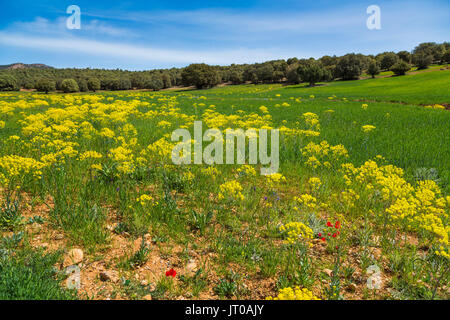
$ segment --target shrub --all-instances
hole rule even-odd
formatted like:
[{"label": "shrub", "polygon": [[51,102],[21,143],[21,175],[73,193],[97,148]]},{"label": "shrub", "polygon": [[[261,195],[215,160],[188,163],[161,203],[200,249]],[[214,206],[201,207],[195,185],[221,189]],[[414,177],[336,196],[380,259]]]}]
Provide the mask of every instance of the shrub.
[{"label": "shrub", "polygon": [[64,79],[61,84],[61,90],[66,93],[77,92],[79,91],[79,87],[77,83],[74,79]]},{"label": "shrub", "polygon": [[35,85],[35,89],[40,92],[44,92],[46,93],[57,90],[56,89],[56,85],[55,81],[47,79],[41,79],[37,81]]},{"label": "shrub", "polygon": [[395,75],[405,75],[405,73],[411,69],[411,66],[407,63],[402,60],[398,62],[393,66],[391,67],[391,71],[393,71]]}]

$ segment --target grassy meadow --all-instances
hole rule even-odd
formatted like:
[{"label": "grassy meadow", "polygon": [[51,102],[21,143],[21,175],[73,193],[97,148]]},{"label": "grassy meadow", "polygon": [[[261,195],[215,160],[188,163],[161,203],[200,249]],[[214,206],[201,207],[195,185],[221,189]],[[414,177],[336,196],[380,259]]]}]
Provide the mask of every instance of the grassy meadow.
[{"label": "grassy meadow", "polygon": [[[449,299],[449,266],[450,152],[450,112],[450,70],[435,70],[403,76],[330,83],[309,87],[304,85],[284,86],[276,84],[223,86],[207,90],[125,91],[76,94],[0,93],[0,299],[306,299]],[[173,165],[170,157],[172,148],[171,132],[179,127],[191,130],[196,119],[206,128],[280,129],[280,168],[277,174],[260,176],[260,165]],[[74,265],[82,271],[78,288],[67,288],[67,268]],[[81,249],[83,256],[73,263],[67,260],[74,249]]]}]

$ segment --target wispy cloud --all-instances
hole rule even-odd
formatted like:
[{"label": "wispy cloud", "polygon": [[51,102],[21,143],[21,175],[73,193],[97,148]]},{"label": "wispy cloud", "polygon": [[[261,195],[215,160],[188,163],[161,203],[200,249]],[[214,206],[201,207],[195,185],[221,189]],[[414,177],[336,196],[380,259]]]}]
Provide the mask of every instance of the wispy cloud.
[{"label": "wispy cloud", "polygon": [[194,62],[202,62],[211,64],[252,63],[260,61],[265,61],[273,59],[283,58],[282,53],[277,49],[263,49],[263,50],[243,48],[238,48],[227,50],[186,50],[168,49],[156,47],[148,47],[91,40],[87,40],[76,38],[51,38],[11,34],[0,32],[0,43],[7,46],[12,46],[33,49],[73,53],[80,53],[104,57],[109,57],[124,58],[138,60],[142,62],[155,62],[153,61],[179,63],[186,64]]},{"label": "wispy cloud", "polygon": [[[40,35],[68,35],[73,34],[66,28],[66,17],[61,17],[52,21],[42,17],[37,17],[31,21],[16,21],[3,31],[19,33],[35,34]],[[78,31],[87,36],[106,35],[116,37],[133,36],[137,33],[131,31],[131,29],[119,28],[100,20],[96,19],[87,20],[83,21],[81,30]]]}]

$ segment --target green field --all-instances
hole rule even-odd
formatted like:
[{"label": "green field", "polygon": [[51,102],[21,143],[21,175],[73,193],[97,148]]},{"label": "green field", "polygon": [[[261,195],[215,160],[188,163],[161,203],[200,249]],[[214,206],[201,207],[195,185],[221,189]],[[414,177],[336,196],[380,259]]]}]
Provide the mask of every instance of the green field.
[{"label": "green field", "polygon": [[[127,91],[74,94],[0,93],[0,297],[4,299],[149,299],[264,299],[269,297],[311,299],[448,299],[450,180],[450,112],[444,108],[450,103],[450,70],[437,70],[405,76],[326,83],[311,88],[304,85],[284,86],[277,84],[224,86],[207,90]],[[194,121],[202,121],[204,128],[265,128],[280,129],[280,168],[277,175],[261,176],[258,165],[174,165],[169,158],[174,143],[169,138],[174,129],[186,128],[192,132]],[[77,291],[65,289],[67,267],[75,264],[81,269],[81,285]],[[85,254],[75,262],[70,260],[74,248],[81,249]],[[381,281],[377,287],[367,286],[368,280]]]}]

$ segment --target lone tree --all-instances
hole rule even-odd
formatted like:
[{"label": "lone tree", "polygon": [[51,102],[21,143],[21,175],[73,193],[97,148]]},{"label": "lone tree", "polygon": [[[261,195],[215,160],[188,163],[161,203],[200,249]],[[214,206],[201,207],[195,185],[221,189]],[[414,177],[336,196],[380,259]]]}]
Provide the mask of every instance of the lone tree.
[{"label": "lone tree", "polygon": [[15,91],[19,90],[19,84],[18,86],[16,79],[12,76],[7,74],[5,75],[0,76],[0,91]]},{"label": "lone tree", "polygon": [[79,91],[79,87],[77,83],[74,79],[64,79],[61,84],[61,90],[66,93],[77,92]]},{"label": "lone tree", "polygon": [[35,89],[40,92],[44,92],[47,94],[48,92],[55,91],[56,89],[56,85],[55,81],[47,79],[41,79],[37,81],[35,85]]},{"label": "lone tree", "polygon": [[304,82],[308,82],[310,86],[314,86],[318,82],[328,80],[330,76],[329,72],[320,62],[316,61],[310,61],[301,63],[297,70],[300,77]]},{"label": "lone tree", "polygon": [[411,65],[402,60],[398,61],[395,65],[391,67],[391,71],[393,71],[395,75],[401,76],[399,75],[405,75],[405,73],[411,69]]},{"label": "lone tree", "polygon": [[95,92],[101,88],[101,83],[99,79],[97,78],[90,78],[87,82],[88,89],[94,92]]},{"label": "lone tree", "polygon": [[375,78],[375,75],[378,75],[380,72],[380,68],[378,62],[376,60],[372,60],[369,65],[368,68],[367,72],[373,77],[371,78]]},{"label": "lone tree", "polygon": [[220,82],[220,78],[217,70],[213,67],[206,64],[191,64],[183,70],[181,76],[183,85],[188,86],[194,86],[199,89],[207,88],[212,87],[216,85]]}]

